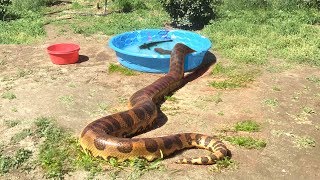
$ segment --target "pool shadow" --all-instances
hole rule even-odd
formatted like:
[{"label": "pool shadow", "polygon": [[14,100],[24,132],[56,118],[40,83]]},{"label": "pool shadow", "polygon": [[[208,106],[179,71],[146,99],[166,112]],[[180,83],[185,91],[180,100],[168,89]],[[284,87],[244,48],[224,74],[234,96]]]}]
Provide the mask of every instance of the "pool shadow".
[{"label": "pool shadow", "polygon": [[84,55],[79,55],[79,60],[78,58],[77,64],[79,64],[85,62],[89,60],[89,57]]},{"label": "pool shadow", "polygon": [[[174,92],[183,87],[188,83],[196,79],[201,76],[206,72],[207,72],[212,65],[216,63],[216,56],[212,53],[209,50],[205,55],[202,63],[190,73],[186,74],[182,80],[182,84],[172,92],[169,95],[169,96],[174,94]],[[164,125],[168,121],[168,117],[162,112],[160,108],[161,106],[165,101],[165,99],[163,99],[158,105],[157,103],[158,109],[158,116],[151,126],[144,131],[138,134],[141,134],[158,128]]]}]

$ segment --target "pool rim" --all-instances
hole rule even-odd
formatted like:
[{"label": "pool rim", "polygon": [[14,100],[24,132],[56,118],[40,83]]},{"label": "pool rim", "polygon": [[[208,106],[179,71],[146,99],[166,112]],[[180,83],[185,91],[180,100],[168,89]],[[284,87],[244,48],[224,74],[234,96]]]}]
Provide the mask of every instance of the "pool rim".
[{"label": "pool rim", "polygon": [[[108,43],[109,47],[115,51],[117,53],[125,54],[126,55],[138,57],[143,58],[150,58],[165,59],[170,58],[170,54],[166,55],[158,54],[160,55],[154,56],[154,55],[152,56],[147,54],[143,54],[127,51],[117,47],[113,44],[114,39],[120,36],[131,33],[139,31],[159,31],[166,30],[168,29],[139,29],[137,30],[129,31],[115,35],[112,37],[110,39]],[[195,56],[197,56],[197,54],[201,54],[201,53],[209,51],[212,46],[212,42],[206,37],[202,35],[192,31],[183,30],[179,29],[175,29],[171,30],[168,30],[169,32],[172,31],[180,31],[197,35],[202,38],[204,38],[207,42],[208,46],[200,50],[202,51],[197,51],[190,54],[190,55]]]}]

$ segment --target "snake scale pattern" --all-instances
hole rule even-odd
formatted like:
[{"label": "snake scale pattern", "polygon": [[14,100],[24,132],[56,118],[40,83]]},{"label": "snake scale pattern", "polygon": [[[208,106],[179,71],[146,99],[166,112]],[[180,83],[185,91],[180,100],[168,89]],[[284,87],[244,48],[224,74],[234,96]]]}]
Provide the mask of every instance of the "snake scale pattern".
[{"label": "snake scale pattern", "polygon": [[205,149],[211,152],[208,156],[178,159],[177,163],[192,164],[213,164],[217,160],[227,156],[228,150],[223,142],[215,137],[196,133],[182,133],[160,137],[148,138],[129,138],[152,127],[158,115],[158,110],[157,105],[163,100],[164,96],[177,89],[181,84],[184,77],[184,60],[186,55],[195,51],[183,44],[179,43],[174,46],[171,56],[169,73],[142,89],[136,92],[130,97],[129,104],[130,108],[129,110],[106,116],[96,120],[88,124],[81,133],[80,142],[81,147],[88,151],[95,157],[99,156],[107,160],[114,156],[118,161],[131,160],[137,158],[143,158],[149,161],[168,156],[177,151],[188,148],[198,148]]}]

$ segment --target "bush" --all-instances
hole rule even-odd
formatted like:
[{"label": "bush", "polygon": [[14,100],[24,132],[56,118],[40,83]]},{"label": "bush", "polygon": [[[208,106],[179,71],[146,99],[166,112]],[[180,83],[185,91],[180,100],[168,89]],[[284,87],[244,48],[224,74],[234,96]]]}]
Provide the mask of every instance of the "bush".
[{"label": "bush", "polygon": [[216,14],[215,9],[215,5],[216,5],[220,4],[221,0],[160,0],[164,8],[168,13],[173,20],[173,22],[177,24],[179,26],[191,26],[197,28],[201,28],[205,25],[209,23],[210,20],[214,18]]},{"label": "bush", "polygon": [[5,16],[6,15],[8,10],[8,6],[11,4],[11,0],[0,0],[0,16],[1,20],[4,20]]},{"label": "bush", "polygon": [[113,0],[114,4],[116,9],[120,10],[122,12],[126,12],[124,13],[130,12],[136,9],[136,10],[139,9],[146,9],[147,7],[145,3],[143,1],[139,0]]}]

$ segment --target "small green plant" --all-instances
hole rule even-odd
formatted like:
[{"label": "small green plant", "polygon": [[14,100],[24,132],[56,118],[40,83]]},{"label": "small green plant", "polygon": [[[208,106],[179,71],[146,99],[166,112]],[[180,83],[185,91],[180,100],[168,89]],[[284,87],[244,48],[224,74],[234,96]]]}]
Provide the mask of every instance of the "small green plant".
[{"label": "small green plant", "polygon": [[303,108],[303,112],[310,115],[313,114],[315,114],[316,113],[314,109],[310,107],[307,107],[307,106]]},{"label": "small green plant", "polygon": [[313,83],[320,84],[320,78],[314,75],[311,76],[306,78],[307,80]]},{"label": "small green plant", "polygon": [[32,151],[24,149],[19,149],[15,154],[13,157],[8,156],[4,156],[1,152],[0,157],[0,175],[3,174],[7,173],[11,170],[15,168],[16,169],[17,169],[23,165],[32,155]]},{"label": "small green plant", "polygon": [[274,86],[273,85],[272,90],[277,91],[281,91],[281,90],[278,86]]},{"label": "small green plant", "polygon": [[232,170],[237,169],[238,165],[238,163],[237,163],[229,157],[224,157],[223,159],[216,161],[216,163],[209,168],[210,171],[217,172],[221,172],[226,169],[228,170]]},{"label": "small green plant", "polygon": [[217,65],[216,67],[216,71],[215,68],[212,73],[213,73],[214,76],[215,74],[219,75],[228,76],[225,78],[223,78],[223,80],[216,81],[212,81],[209,85],[215,88],[222,89],[232,89],[237,88],[246,87],[248,83],[252,82],[255,78],[260,72],[261,71],[255,70],[246,71],[242,72],[238,72],[232,69],[232,67],[230,68],[226,68],[220,65]]},{"label": "small green plant", "polygon": [[224,112],[223,111],[219,111],[217,114],[220,116],[224,116]]},{"label": "small green plant", "polygon": [[269,106],[273,108],[278,106],[279,104],[279,102],[277,98],[273,98],[275,99],[265,99],[264,101],[264,105],[265,103],[268,107]]},{"label": "small green plant", "polygon": [[235,136],[234,137],[231,136],[224,138],[232,144],[244,147],[248,149],[260,149],[266,147],[266,142],[263,140],[261,140],[255,139],[251,137]]},{"label": "small green plant", "polygon": [[65,96],[60,96],[59,98],[60,102],[61,102],[66,105],[70,105],[74,103],[74,99],[72,95],[63,95]]},{"label": "small green plant", "polygon": [[4,123],[7,127],[11,128],[14,127],[20,123],[20,121],[18,120],[5,120]]},{"label": "small green plant", "polygon": [[305,136],[301,137],[297,136],[296,138],[295,136],[294,144],[299,148],[308,148],[315,147],[316,145],[316,141],[312,138],[308,136]]},{"label": "small green plant", "polygon": [[167,101],[177,102],[178,99],[176,97],[170,96],[166,96],[163,98]]},{"label": "small green plant", "polygon": [[20,78],[24,77],[33,73],[32,70],[19,69],[17,73],[17,77]]},{"label": "small green plant", "polygon": [[132,76],[137,74],[132,70],[129,69],[116,64],[110,63],[109,68],[108,66],[108,71],[109,73],[113,73],[117,72],[127,76]]},{"label": "small green plant", "polygon": [[257,122],[250,120],[246,120],[244,121],[243,121],[236,123],[235,127],[234,127],[236,131],[243,131],[252,132],[256,132],[260,130],[260,126]]},{"label": "small green plant", "polygon": [[7,91],[3,93],[1,97],[5,99],[7,99],[12,100],[17,98],[15,94],[9,91]]},{"label": "small green plant", "polygon": [[221,97],[222,93],[220,92],[217,93],[217,94],[212,97],[212,99],[215,103],[216,104],[221,103],[219,102],[223,102],[223,101]]},{"label": "small green plant", "polygon": [[11,138],[11,142],[13,143],[17,143],[29,136],[33,134],[32,133],[31,129],[23,129],[22,131],[16,134]]}]

